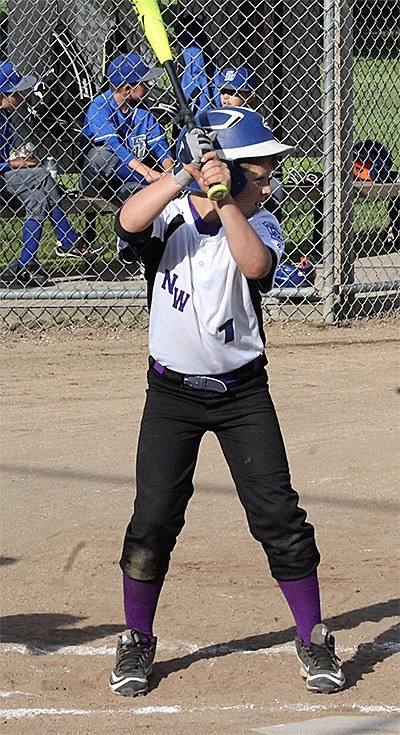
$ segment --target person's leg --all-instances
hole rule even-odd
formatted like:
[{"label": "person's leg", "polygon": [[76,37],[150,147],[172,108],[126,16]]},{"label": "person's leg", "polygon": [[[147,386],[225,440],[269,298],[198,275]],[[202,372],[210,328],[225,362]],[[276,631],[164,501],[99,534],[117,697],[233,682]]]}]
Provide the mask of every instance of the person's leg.
[{"label": "person's leg", "polygon": [[112,184],[113,177],[119,160],[115,153],[103,146],[95,146],[90,149],[83,158],[79,186],[82,193],[87,196],[92,197],[100,196],[107,199],[115,195],[115,188]]},{"label": "person's leg", "polygon": [[298,506],[299,498],[292,486],[285,448],[274,406],[268,390],[266,377],[235,389],[235,401],[216,431],[222,450],[230,468],[240,499],[245,509],[252,535],[261,542],[268,558],[272,575],[277,581],[291,609],[297,628],[301,647],[314,646],[312,654],[315,667],[320,671],[320,661],[315,664],[315,640],[316,634],[324,665],[323,676],[313,681],[313,687],[319,691],[336,691],[344,686],[344,679],[328,640],[326,646],[320,640],[321,616],[318,580],[316,571],[320,557],[315,542],[313,526],[306,521],[306,512]]},{"label": "person's leg", "polygon": [[[23,234],[23,247],[25,251],[21,255],[21,263],[27,263],[30,259],[29,250],[37,252],[41,231],[40,227],[48,215],[61,245],[66,249],[76,248],[79,237],[70,224],[60,204],[61,195],[54,181],[47,171],[41,165],[30,169],[19,169],[5,173],[7,190],[25,207],[25,217],[28,224]],[[37,222],[38,226],[34,227],[33,222]]]},{"label": "person's leg", "polygon": [[127,630],[136,629],[143,635],[148,638],[153,636],[153,624],[159,596],[163,585],[163,580],[158,582],[142,582],[132,579],[123,572],[123,590],[125,618]]},{"label": "person's leg", "polygon": [[20,265],[23,266],[31,261],[36,259],[36,255],[38,250],[43,227],[42,224],[33,219],[28,219],[24,221],[22,232],[22,248],[19,260]]},{"label": "person's leg", "polygon": [[47,197],[47,207],[50,220],[57,238],[55,250],[57,255],[64,258],[86,258],[92,260],[102,252],[103,248],[98,246],[94,242],[90,244],[86,242],[84,237],[76,232],[69,220],[61,204],[61,194],[56,184],[48,172],[42,169],[43,179],[41,186]]},{"label": "person's leg", "polygon": [[125,696],[135,696],[148,692],[148,679],[155,653],[156,639],[153,635],[153,622],[162,585],[169,566],[170,556],[183,525],[186,508],[193,491],[193,477],[200,441],[204,431],[205,413],[202,406],[189,400],[185,389],[170,384],[150,368],[149,375],[149,387],[139,435],[136,469],[137,489],[133,515],[127,529],[120,563],[123,572],[124,605],[127,630],[119,637],[116,655],[116,663],[109,681],[112,690]]},{"label": "person's leg", "polygon": [[56,204],[50,212],[50,220],[56,235],[61,244],[65,248],[70,248],[79,241],[79,236],[75,231],[69,222],[60,204]]},{"label": "person's leg", "polygon": [[22,230],[22,246],[19,258],[12,261],[5,269],[1,275],[2,280],[9,284],[18,283],[30,287],[44,286],[49,280],[49,275],[40,265],[37,259],[37,252],[39,247],[41,235],[43,227],[41,223],[33,219],[25,219]]},{"label": "person's leg", "polygon": [[39,166],[38,169],[18,169],[6,172],[4,173],[5,188],[9,196],[21,205],[25,211],[25,217],[22,235],[22,251],[19,259],[20,265],[25,265],[36,258],[42,232],[43,224],[48,212],[48,203],[46,193],[43,188],[43,175]]},{"label": "person's leg", "polygon": [[273,577],[280,581],[292,581],[310,576],[317,568],[320,558],[315,542],[313,526],[306,521],[306,512],[298,506],[299,497],[292,486],[285,448],[274,406],[268,388],[267,378],[264,372],[260,377],[232,389],[236,399],[224,408],[225,413],[215,431],[230,469],[241,501],[245,509],[251,533],[262,545],[267,555]]},{"label": "person's leg", "polygon": [[67,217],[61,203],[61,194],[55,182],[48,172],[42,167],[37,167],[34,169],[35,175],[35,191],[34,198],[42,197],[46,214],[49,218],[57,238],[56,253],[59,257],[70,258],[92,257],[99,254],[102,250],[101,246],[97,248],[93,243],[91,249],[81,236],[77,233]]},{"label": "person's leg", "polygon": [[278,581],[278,585],[283,593],[292,613],[296,626],[298,635],[305,646],[309,646],[311,642],[311,633],[314,627],[321,622],[321,615],[319,585],[318,580],[317,569],[312,574],[302,579],[290,581]]},{"label": "person's leg", "polygon": [[[130,168],[121,162],[116,154],[104,146],[96,146],[91,148],[83,158],[79,186],[84,195],[92,197],[100,196],[106,199],[116,198],[123,203],[143,186]],[[118,237],[117,244],[117,251],[121,256],[121,260],[126,263],[132,262],[129,255],[129,245]]]},{"label": "person's leg", "polygon": [[18,169],[5,172],[3,186],[5,192],[10,199],[11,205],[21,209],[25,214],[22,235],[22,246],[19,258],[11,262],[2,274],[2,279],[10,283],[14,281],[20,282],[24,285],[35,286],[45,285],[49,278],[48,274],[41,268],[37,257],[43,226],[48,210],[48,202],[47,195],[42,185],[43,176],[40,170],[32,169]]},{"label": "person's leg", "polygon": [[120,565],[127,576],[142,582],[161,582],[167,573],[171,554],[179,534],[183,527],[186,508],[193,491],[193,477],[200,441],[204,432],[207,418],[202,403],[192,400],[185,389],[171,383],[150,367],[149,374],[149,387],[142,419],[137,451],[136,472],[137,489],[133,514],[126,532]]}]

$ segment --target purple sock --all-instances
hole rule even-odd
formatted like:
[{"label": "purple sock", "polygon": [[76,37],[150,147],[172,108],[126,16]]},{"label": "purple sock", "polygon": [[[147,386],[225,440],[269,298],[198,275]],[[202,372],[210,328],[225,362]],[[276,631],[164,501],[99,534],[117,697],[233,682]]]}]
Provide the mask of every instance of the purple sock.
[{"label": "purple sock", "polygon": [[296,624],[298,635],[305,646],[310,646],[310,635],[312,630],[315,625],[321,622],[321,614],[319,588],[317,573],[316,570],[313,574],[305,578],[293,581],[277,581],[284,595],[292,613]]},{"label": "purple sock", "polygon": [[136,629],[147,636],[153,636],[153,623],[159,596],[163,582],[141,582],[130,578],[123,572],[124,607],[127,629]]}]

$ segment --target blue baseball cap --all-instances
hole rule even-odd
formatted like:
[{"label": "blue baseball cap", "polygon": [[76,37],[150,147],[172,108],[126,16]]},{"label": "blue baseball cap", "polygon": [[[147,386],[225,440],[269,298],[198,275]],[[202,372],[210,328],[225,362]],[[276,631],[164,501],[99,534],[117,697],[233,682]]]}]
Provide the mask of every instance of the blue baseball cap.
[{"label": "blue baseball cap", "polygon": [[226,89],[235,91],[254,92],[259,85],[259,80],[256,74],[251,69],[244,67],[230,67],[220,72],[216,82],[216,87],[222,89]]},{"label": "blue baseball cap", "polygon": [[37,83],[37,78],[32,75],[22,77],[16,70],[13,64],[8,61],[0,61],[0,93],[8,95],[17,92],[21,92],[32,88]]},{"label": "blue baseball cap", "polygon": [[121,55],[111,62],[107,70],[107,76],[111,85],[117,88],[127,84],[133,85],[153,80],[160,77],[164,71],[160,68],[155,66],[151,71],[137,53],[132,53]]}]

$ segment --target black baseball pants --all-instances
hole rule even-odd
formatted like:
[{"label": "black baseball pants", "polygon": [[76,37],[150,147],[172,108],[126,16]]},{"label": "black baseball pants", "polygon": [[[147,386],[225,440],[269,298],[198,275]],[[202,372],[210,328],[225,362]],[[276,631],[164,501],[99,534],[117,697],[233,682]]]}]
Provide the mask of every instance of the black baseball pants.
[{"label": "black baseball pants", "polygon": [[213,431],[218,439],[246,514],[251,533],[262,545],[267,555],[272,575],[277,580],[289,581],[303,578],[311,574],[318,565],[320,557],[315,543],[313,526],[306,521],[306,512],[298,506],[298,496],[292,487],[286,454],[280,429],[270,394],[265,370],[255,377],[229,388],[226,393],[216,393],[176,385],[150,368],[148,375],[149,386],[142,420],[137,453],[137,491],[133,515],[127,528],[120,565],[129,577],[142,581],[161,581],[167,572],[171,553],[185,521],[185,512],[193,491],[193,477],[201,439],[206,431]]}]

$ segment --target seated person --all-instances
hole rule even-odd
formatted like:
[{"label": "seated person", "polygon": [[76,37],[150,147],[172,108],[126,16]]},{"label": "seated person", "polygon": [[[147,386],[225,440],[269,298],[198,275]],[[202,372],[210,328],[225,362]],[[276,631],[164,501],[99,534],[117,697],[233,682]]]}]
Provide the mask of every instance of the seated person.
[{"label": "seated person", "polygon": [[88,108],[82,133],[81,142],[83,154],[80,187],[83,192],[89,196],[100,195],[107,197],[116,196],[123,201],[135,191],[160,178],[173,164],[173,158],[164,132],[150,111],[139,105],[148,90],[146,83],[161,76],[163,72],[160,68],[149,69],[135,52],[118,56],[107,68],[107,76],[110,86],[109,90],[95,98]]},{"label": "seated person", "polygon": [[18,283],[31,286],[42,286],[49,280],[49,276],[40,265],[36,258],[45,219],[49,216],[58,240],[56,247],[57,254],[62,257],[94,257],[102,248],[88,247],[71,226],[60,204],[61,194],[51,176],[31,152],[11,154],[14,143],[14,136],[11,121],[12,112],[24,101],[21,93],[33,87],[36,82],[35,76],[21,76],[9,61],[1,61],[0,69],[0,202],[18,210],[21,206],[26,210],[22,233],[22,250],[19,258],[12,261],[1,274],[1,281],[8,284]]},{"label": "seated person", "polygon": [[219,91],[220,97],[216,104],[222,107],[241,107],[243,106],[255,109],[260,105],[256,97],[256,90],[260,83],[258,78],[254,71],[245,67],[227,67],[218,74],[215,85]]},{"label": "seated person", "polygon": [[[249,68],[243,67],[227,67],[220,72],[216,80],[215,86],[219,89],[220,99],[216,102],[222,107],[248,107],[252,109],[258,109],[261,104],[257,98],[256,91],[259,86],[260,82],[254,71]],[[282,219],[282,211],[281,206],[284,196],[281,180],[275,176],[270,177],[270,184],[272,192],[271,196],[265,201],[264,208],[274,214],[280,223]]]}]

